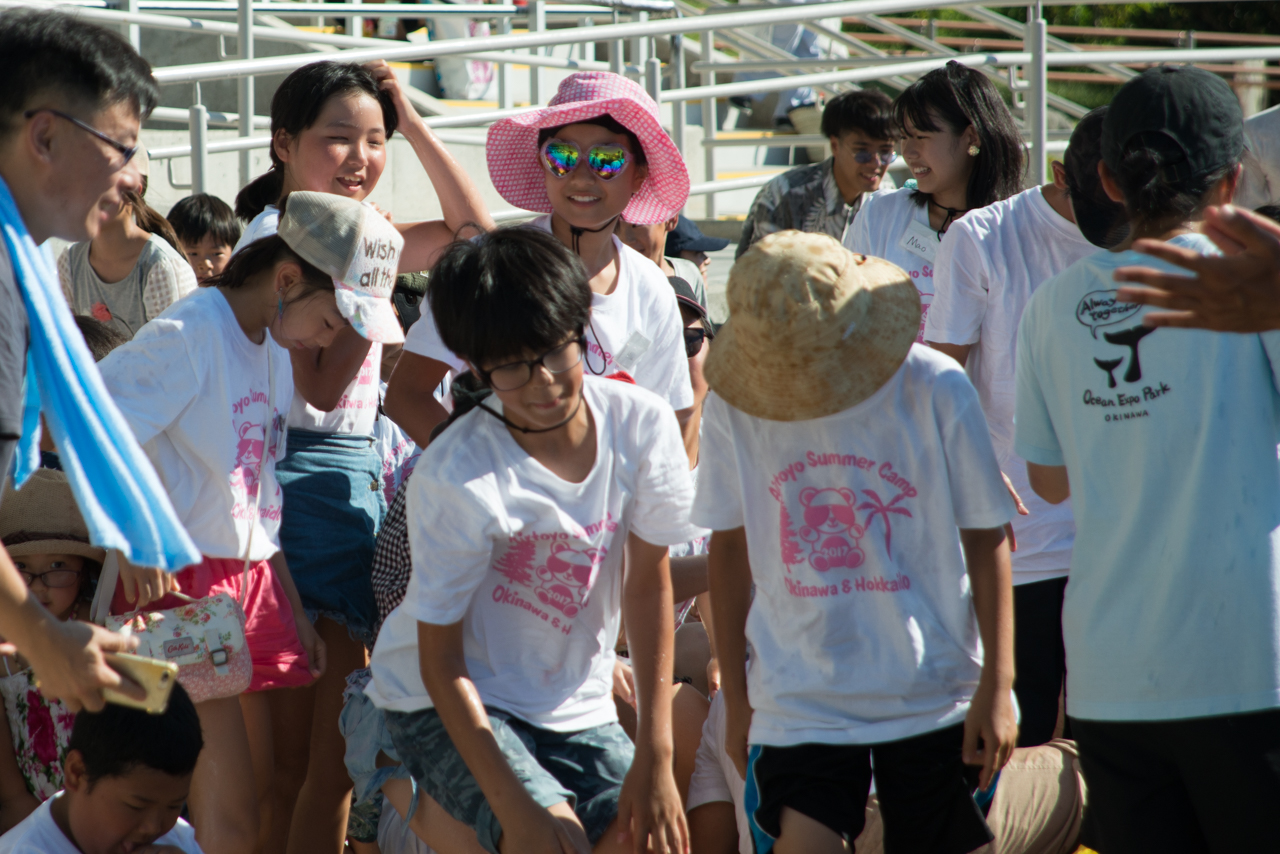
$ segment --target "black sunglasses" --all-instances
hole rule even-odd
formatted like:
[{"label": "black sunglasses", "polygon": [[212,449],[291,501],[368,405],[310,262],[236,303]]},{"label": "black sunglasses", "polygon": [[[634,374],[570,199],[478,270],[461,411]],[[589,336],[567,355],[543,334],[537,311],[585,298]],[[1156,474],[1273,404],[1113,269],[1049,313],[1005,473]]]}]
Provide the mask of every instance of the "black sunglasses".
[{"label": "black sunglasses", "polygon": [[701,351],[705,340],[714,338],[714,334],[705,328],[685,327],[683,331],[686,354],[688,358],[692,358],[698,355]]},{"label": "black sunglasses", "polygon": [[124,159],[119,168],[129,163],[136,154],[140,147],[139,145],[127,146],[110,136],[100,131],[88,124],[72,116],[53,108],[36,108],[24,112],[24,118],[28,119],[40,112],[48,112],[71,123],[106,143],[122,155]]}]

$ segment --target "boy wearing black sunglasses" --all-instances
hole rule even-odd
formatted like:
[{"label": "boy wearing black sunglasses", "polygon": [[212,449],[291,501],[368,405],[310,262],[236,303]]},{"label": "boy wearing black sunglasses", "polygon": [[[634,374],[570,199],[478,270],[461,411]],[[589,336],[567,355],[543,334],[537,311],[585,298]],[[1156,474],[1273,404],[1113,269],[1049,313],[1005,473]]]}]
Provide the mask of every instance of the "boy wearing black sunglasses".
[{"label": "boy wearing black sunglasses", "polygon": [[[413,570],[403,602],[385,618],[373,654],[367,696],[382,709],[396,751],[419,786],[489,852],[582,851],[687,850],[687,830],[673,773],[671,720],[672,590],[667,547],[703,533],[689,524],[693,487],[677,421],[668,403],[644,388],[587,375],[584,339],[593,299],[582,262],[558,238],[539,229],[501,229],[449,249],[430,274],[428,297],[444,343],[494,392],[475,409],[454,421],[427,447],[407,487],[407,519]],[[614,649],[625,610],[639,719],[634,746],[619,725],[612,695]]]}]

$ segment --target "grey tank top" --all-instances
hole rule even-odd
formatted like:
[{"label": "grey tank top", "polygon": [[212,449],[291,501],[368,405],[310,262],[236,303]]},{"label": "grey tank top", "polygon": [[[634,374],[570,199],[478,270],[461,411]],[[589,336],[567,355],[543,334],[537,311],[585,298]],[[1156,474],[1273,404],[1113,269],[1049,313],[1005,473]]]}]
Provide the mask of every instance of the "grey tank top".
[{"label": "grey tank top", "polygon": [[67,249],[73,312],[96,318],[131,338],[147,320],[143,297],[148,275],[153,266],[165,258],[164,248],[169,248],[162,238],[153,234],[144,248],[137,263],[126,277],[118,282],[108,283],[100,279],[89,262],[90,242],[73,244]]}]

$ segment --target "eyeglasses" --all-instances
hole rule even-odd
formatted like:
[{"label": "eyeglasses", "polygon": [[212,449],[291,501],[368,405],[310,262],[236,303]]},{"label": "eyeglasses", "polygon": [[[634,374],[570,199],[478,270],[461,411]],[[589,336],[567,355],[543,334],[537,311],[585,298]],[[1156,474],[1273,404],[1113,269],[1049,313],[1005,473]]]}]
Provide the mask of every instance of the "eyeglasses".
[{"label": "eyeglasses", "polygon": [[118,168],[122,168],[131,161],[139,149],[140,145],[128,146],[105,134],[88,124],[68,114],[52,108],[36,108],[25,112],[23,117],[28,119],[40,112],[47,112],[66,120],[109,145],[123,156],[124,160]]},{"label": "eyeglasses", "polygon": [[479,370],[481,377],[496,391],[514,391],[524,386],[532,379],[534,367],[541,366],[554,375],[570,370],[582,361],[585,348],[584,338],[577,338],[550,350],[533,360],[522,360],[501,365],[488,371]]},{"label": "eyeglasses", "polygon": [[685,327],[683,331],[686,354],[688,358],[693,358],[701,352],[705,340],[714,339],[714,334],[705,328]]},{"label": "eyeglasses", "polygon": [[38,574],[33,573],[23,570],[19,570],[19,574],[28,587],[33,586],[38,578],[45,587],[51,589],[68,588],[78,583],[82,572],[78,570],[64,569],[54,569]]},{"label": "eyeglasses", "polygon": [[863,149],[852,151],[853,159],[860,164],[868,164],[874,162],[887,166],[891,164],[896,157],[896,153],[892,151],[886,152],[879,152]]},{"label": "eyeglasses", "polygon": [[[582,158],[582,152],[576,143],[552,138],[543,145],[541,152],[544,167],[554,176],[562,179],[567,177],[576,170]],[[631,156],[625,147],[614,145],[593,146],[587,153],[587,163],[592,172],[602,180],[609,181],[621,174],[629,164]]]}]

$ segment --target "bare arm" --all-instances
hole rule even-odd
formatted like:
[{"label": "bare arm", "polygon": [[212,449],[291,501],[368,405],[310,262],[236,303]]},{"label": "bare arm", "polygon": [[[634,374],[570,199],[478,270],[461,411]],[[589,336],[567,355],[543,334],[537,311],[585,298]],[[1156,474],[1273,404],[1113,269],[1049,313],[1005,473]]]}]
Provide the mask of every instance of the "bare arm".
[{"label": "bare arm", "polygon": [[707,670],[708,692],[709,698],[714,698],[720,689],[720,667],[716,650],[714,620],[711,597],[709,591],[701,594],[696,598],[697,609],[707,633],[710,657],[707,664]]},{"label": "bare arm", "polygon": [[497,742],[481,699],[467,671],[463,649],[463,628],[461,622],[444,626],[418,622],[419,666],[424,685],[452,742],[479,786],[503,829],[501,850],[579,854],[564,827],[533,800],[506,760]]},{"label": "bare arm", "polygon": [[441,250],[454,240],[455,233],[469,225],[475,225],[484,230],[491,230],[495,225],[479,191],[470,177],[413,108],[388,65],[380,60],[367,65],[377,78],[382,89],[390,93],[396,106],[399,131],[414,149],[437,195],[443,214],[443,220],[397,226],[406,240],[400,264],[400,272],[416,272],[431,269]]},{"label": "bare arm", "polygon": [[714,603],[714,650],[720,666],[721,690],[725,693],[726,709],[726,750],[736,765],[741,776],[746,779],[747,742],[752,714],[746,687],[746,645],[745,630],[751,595],[751,577],[745,528],[738,528],[727,531],[715,531],[712,536],[708,567],[710,594]]},{"label": "bare arm", "polygon": [[356,377],[371,347],[370,341],[348,326],[339,331],[332,344],[323,348],[290,349],[295,388],[310,405],[321,411],[328,412],[336,408],[345,391]]},{"label": "bare arm", "polygon": [[308,656],[309,671],[313,679],[321,677],[326,667],[327,651],[324,643],[307,616],[282,550],[271,557],[270,562],[290,603],[299,639]]},{"label": "bare arm", "polygon": [[963,758],[967,764],[983,766],[979,781],[981,789],[988,789],[995,775],[1009,759],[1017,742],[1017,726],[1011,696],[1015,673],[1013,654],[1013,603],[1010,554],[1003,528],[991,529],[961,529],[960,534],[972,590],[972,597],[984,651],[982,672],[965,723]]},{"label": "bare arm", "polygon": [[704,594],[708,590],[707,571],[707,555],[692,555],[691,556],[670,558],[670,573],[673,591],[673,600],[677,604]]},{"label": "bare arm", "polygon": [[702,804],[689,812],[688,816],[693,854],[736,854],[740,851],[734,803],[721,801]]},{"label": "bare arm", "polygon": [[672,678],[674,662],[674,625],[671,582],[667,547],[649,543],[634,534],[628,534],[626,570],[622,603],[625,622],[630,628],[628,639],[638,716],[635,759],[625,779],[619,801],[619,831],[631,831],[635,853],[646,851],[651,835],[653,851],[687,852],[688,848],[688,829],[673,771],[672,698]]},{"label": "bare arm", "polygon": [[1065,466],[1045,466],[1027,462],[1028,479],[1034,492],[1048,503],[1057,505],[1061,503],[1071,496],[1067,470]]},{"label": "bare arm", "polygon": [[962,367],[966,365],[968,355],[973,345],[969,344],[949,344],[931,341],[927,341],[928,346],[950,356],[958,362]]},{"label": "bare arm", "polygon": [[434,396],[434,392],[451,368],[446,364],[431,358],[404,351],[389,380],[383,404],[385,414],[406,432],[419,448],[425,448],[429,442],[431,431],[448,417],[448,413]]},{"label": "bare arm", "polygon": [[0,705],[0,835],[4,834],[38,807],[41,802],[29,792],[19,769],[14,751],[5,709]]}]

